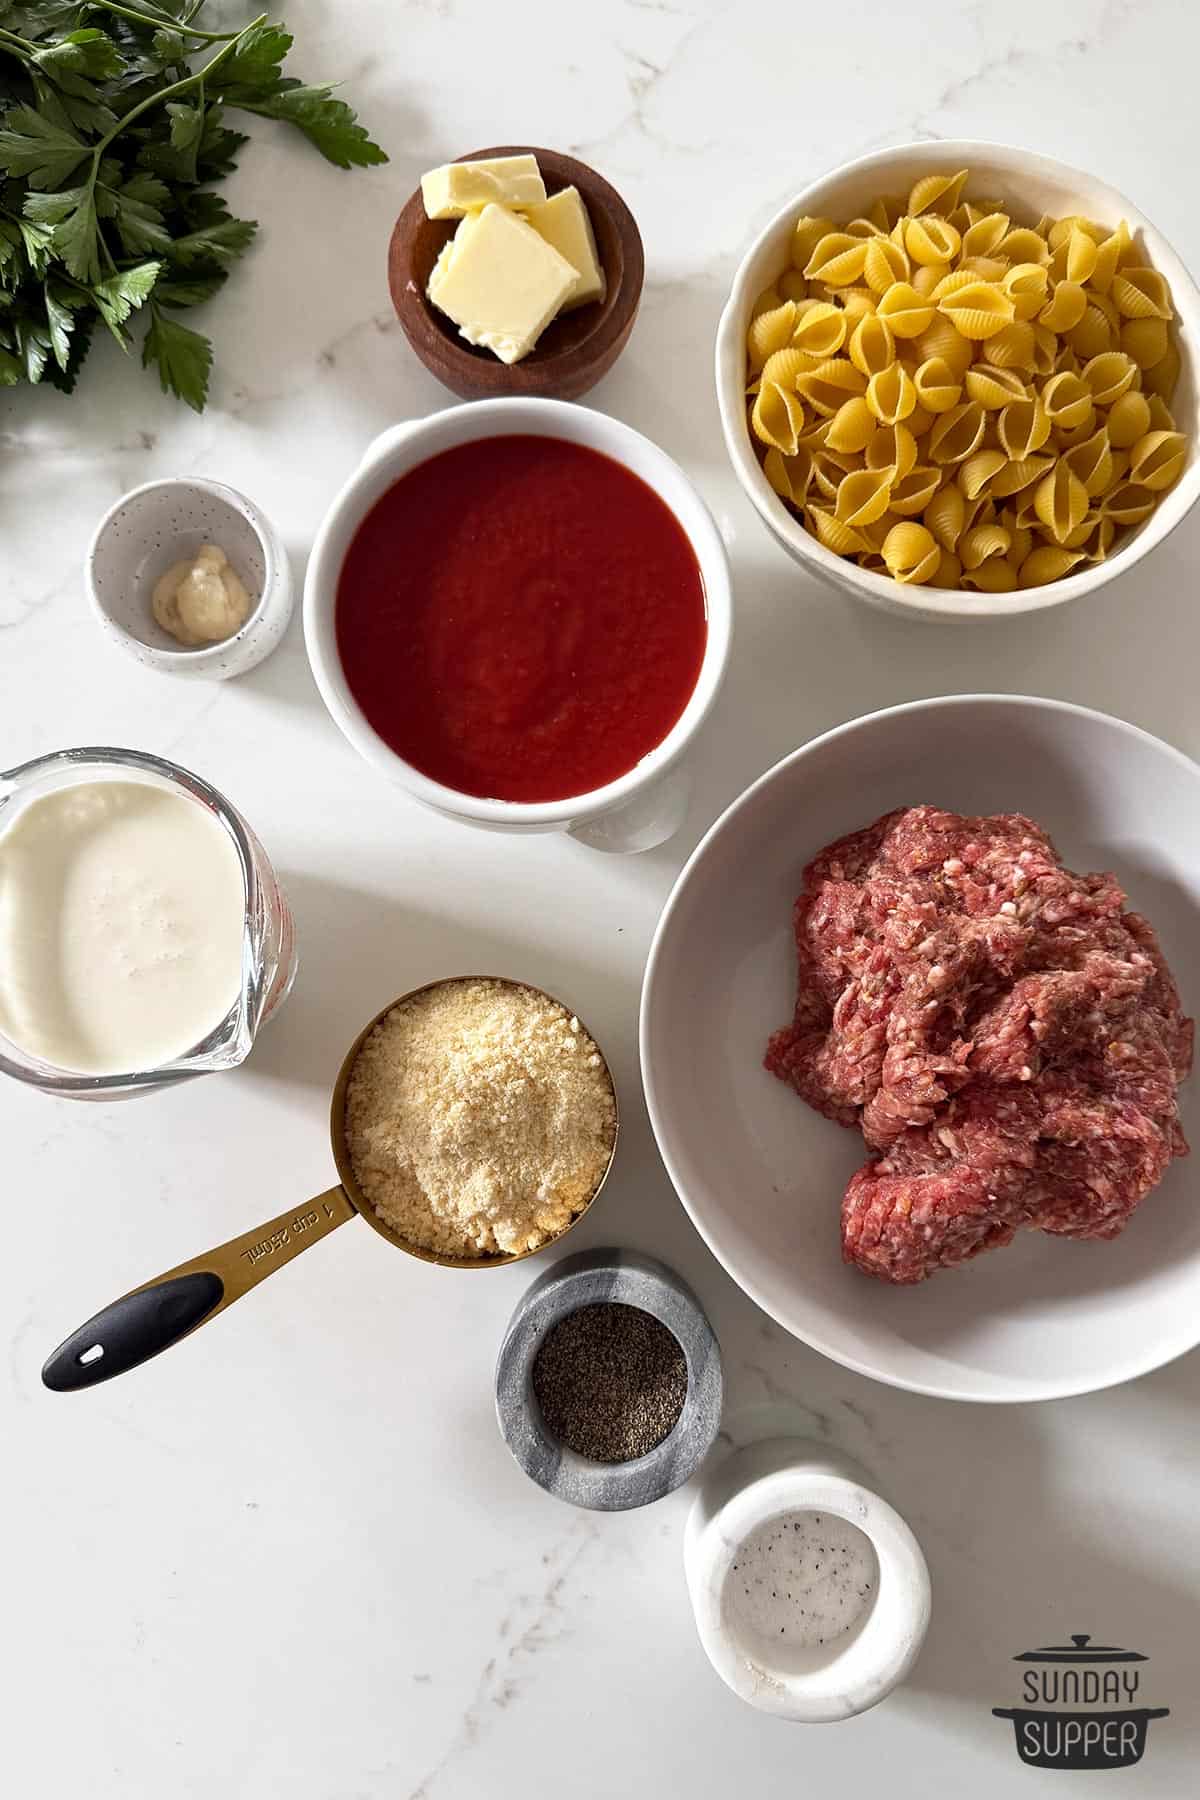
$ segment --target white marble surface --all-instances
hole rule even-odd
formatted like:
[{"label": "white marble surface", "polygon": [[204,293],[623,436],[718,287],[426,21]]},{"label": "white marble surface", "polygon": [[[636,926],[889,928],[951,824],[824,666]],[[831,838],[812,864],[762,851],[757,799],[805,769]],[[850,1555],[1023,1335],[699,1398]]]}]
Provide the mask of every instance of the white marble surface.
[{"label": "white marble surface", "polygon": [[[1146,1703],[1172,1706],[1135,1773],[1073,1777],[1072,1792],[1181,1796],[1194,1780],[1200,1723],[1194,1656],[1200,1562],[1195,1355],[1118,1392],[1039,1408],[984,1411],[893,1392],[843,1372],[780,1334],[727,1280],[693,1233],[658,1164],[640,1103],[634,1034],[640,971],[656,914],[688,847],[746,781],[817,729],[893,699],[983,687],[1053,693],[1118,711],[1197,754],[1195,574],[1200,518],[1086,609],[975,632],[892,622],[809,585],[767,538],[726,470],[710,386],[711,335],[740,243],[819,168],[912,134],[1001,137],[1089,166],[1133,195],[1200,269],[1193,161],[1200,23],[1186,0],[1012,0],[1005,6],[847,0],[823,8],[685,0],[599,0],[585,7],[481,0],[289,0],[300,71],[342,76],[394,161],[386,171],[344,176],[264,124],[237,180],[235,196],[264,222],[260,243],[211,312],[219,366],[210,410],[196,420],[104,351],[77,397],[0,395],[0,757],[6,764],[67,743],[125,741],[182,759],[228,791],[266,841],[294,896],[304,962],[294,998],[244,1070],[124,1107],[75,1107],[8,1085],[0,1100],[8,1226],[3,1263],[4,1768],[20,1799],[456,1800],[748,1793],[1049,1794],[1054,1779],[1023,1768],[992,1706],[1017,1699],[1012,1653],[1080,1630],[1148,1652]],[[481,143],[524,139],[580,153],[620,186],[640,220],[649,253],[645,308],[628,352],[592,400],[651,434],[688,467],[714,507],[735,559],[740,620],[730,677],[698,755],[694,809],[679,839],[640,861],[603,860],[564,840],[505,842],[424,816],[368,773],[320,709],[297,629],[263,668],[229,685],[177,684],[137,667],[102,639],[82,600],[80,557],[95,519],[122,490],[158,474],[207,473],[244,488],[280,522],[298,567],[325,501],[374,432],[447,399],[406,352],[382,279],[388,227],[422,168]],[[341,1231],[184,1347],[92,1394],[51,1398],[38,1384],[42,1358],[64,1332],[117,1292],[327,1184],[326,1095],[346,1042],[384,998],[433,975],[468,968],[509,971],[570,995],[614,1058],[627,1124],[618,1170],[578,1245],[612,1239],[662,1255],[693,1280],[723,1341],[732,1404],[796,1401],[813,1429],[863,1461],[920,1536],[934,1575],[934,1622],[912,1682],[869,1716],[827,1729],[786,1726],[742,1708],[710,1671],[692,1629],[680,1558],[687,1491],[641,1514],[601,1518],[570,1512],[529,1485],[506,1454],[491,1415],[491,1368],[508,1314],[534,1267],[459,1281],[392,1256],[361,1226]]]}]

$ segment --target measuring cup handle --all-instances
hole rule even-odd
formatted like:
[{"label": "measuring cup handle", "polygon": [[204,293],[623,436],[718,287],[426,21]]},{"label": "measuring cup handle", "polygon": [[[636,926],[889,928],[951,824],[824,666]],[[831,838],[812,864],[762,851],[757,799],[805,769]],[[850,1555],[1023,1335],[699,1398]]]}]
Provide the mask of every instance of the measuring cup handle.
[{"label": "measuring cup handle", "polygon": [[179,1341],[356,1213],[345,1191],[339,1186],[176,1268],[117,1299],[74,1332],[52,1353],[41,1371],[44,1384],[53,1391],[72,1391],[98,1384],[135,1367]]}]

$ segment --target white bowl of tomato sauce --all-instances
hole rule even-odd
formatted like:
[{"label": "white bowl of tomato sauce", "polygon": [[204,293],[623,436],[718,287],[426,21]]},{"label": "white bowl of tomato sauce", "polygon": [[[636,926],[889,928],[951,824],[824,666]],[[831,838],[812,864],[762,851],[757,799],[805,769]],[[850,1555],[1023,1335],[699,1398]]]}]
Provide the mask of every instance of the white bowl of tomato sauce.
[{"label": "white bowl of tomato sauce", "polygon": [[715,699],[728,659],[732,619],[730,576],[725,548],[710,511],[679,467],[647,438],[604,414],[553,400],[504,398],[461,406],[390,429],[374,442],[331,506],[316,536],[305,583],[305,640],[317,685],[334,722],[364,759],[440,813],[484,828],[520,832],[567,831],[599,848],[622,851],[650,849],[677,829],[686,807],[687,777],[680,761]]}]

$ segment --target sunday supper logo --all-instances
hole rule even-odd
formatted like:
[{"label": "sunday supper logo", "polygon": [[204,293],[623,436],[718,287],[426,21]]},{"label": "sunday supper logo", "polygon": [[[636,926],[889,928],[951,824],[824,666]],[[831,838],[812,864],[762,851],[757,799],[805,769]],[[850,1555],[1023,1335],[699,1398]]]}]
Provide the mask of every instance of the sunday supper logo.
[{"label": "sunday supper logo", "polygon": [[1049,1646],[1020,1653],[1012,1660],[1029,1665],[1022,1673],[1022,1706],[992,1708],[994,1716],[1013,1720],[1017,1751],[1022,1761],[1037,1767],[1075,1770],[1120,1768],[1139,1763],[1145,1750],[1149,1720],[1168,1716],[1169,1709],[1138,1706],[1144,1655],[1136,1651],[1092,1643],[1089,1634],[1073,1634],[1070,1644]]}]

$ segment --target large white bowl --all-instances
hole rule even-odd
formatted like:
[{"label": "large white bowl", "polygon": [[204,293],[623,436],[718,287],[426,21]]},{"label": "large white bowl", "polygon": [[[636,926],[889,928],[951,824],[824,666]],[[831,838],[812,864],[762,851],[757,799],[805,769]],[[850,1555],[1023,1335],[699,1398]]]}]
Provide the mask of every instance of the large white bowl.
[{"label": "large white bowl", "polygon": [[[1048,828],[1070,867],[1116,870],[1132,901],[1157,926],[1187,1008],[1200,1006],[1200,768],[1174,749],[1122,721],[1065,703],[1019,697],[964,696],[914,703],[867,716],[815,739],[759,779],[714,825],[686,865],[662,915],[647,965],[641,1012],[641,1059],[650,1117],[667,1169],[698,1230],[737,1283],[786,1329],[838,1362],[890,1384],[940,1396],[979,1401],[1030,1401],[1096,1390],[1146,1372],[1200,1342],[1200,1161],[1178,1161],[1113,1243],[1076,1243],[1023,1232],[1014,1244],[914,1287],[892,1288],[840,1262],[839,1203],[846,1181],[866,1157],[861,1137],[821,1118],[761,1066],[768,1034],[791,1019],[795,974],[790,918],[804,863],[826,843],[900,804],[926,802],[965,812],[1024,811]],[[1183,1090],[1185,1115],[1198,1109],[1191,1086]]]},{"label": "large white bowl", "polygon": [[[1130,568],[1172,531],[1200,495],[1200,411],[1195,374],[1196,345],[1200,343],[1200,291],[1166,238],[1127,198],[1092,175],[1031,152],[1000,144],[962,140],[912,143],[885,149],[836,169],[798,192],[757,236],[741,262],[719,324],[716,346],[716,385],[726,445],[740,483],[770,531],[794,559],[812,573],[879,608],[900,615],[946,620],[1009,616],[1054,606],[1093,592]],[[1180,430],[1187,432],[1191,447],[1185,472],[1142,526],[1125,536],[1110,558],[1045,587],[999,595],[907,586],[833,555],[803,528],[767,483],[749,436],[745,401],[745,341],[754,300],[787,267],[791,232],[798,215],[826,216],[839,223],[860,215],[880,195],[906,192],[920,174],[965,167],[972,170],[968,193],[1005,199],[1018,222],[1033,224],[1042,213],[1058,216],[1078,213],[1115,225],[1123,217],[1149,262],[1168,279],[1174,296],[1182,371],[1172,406]]]}]

